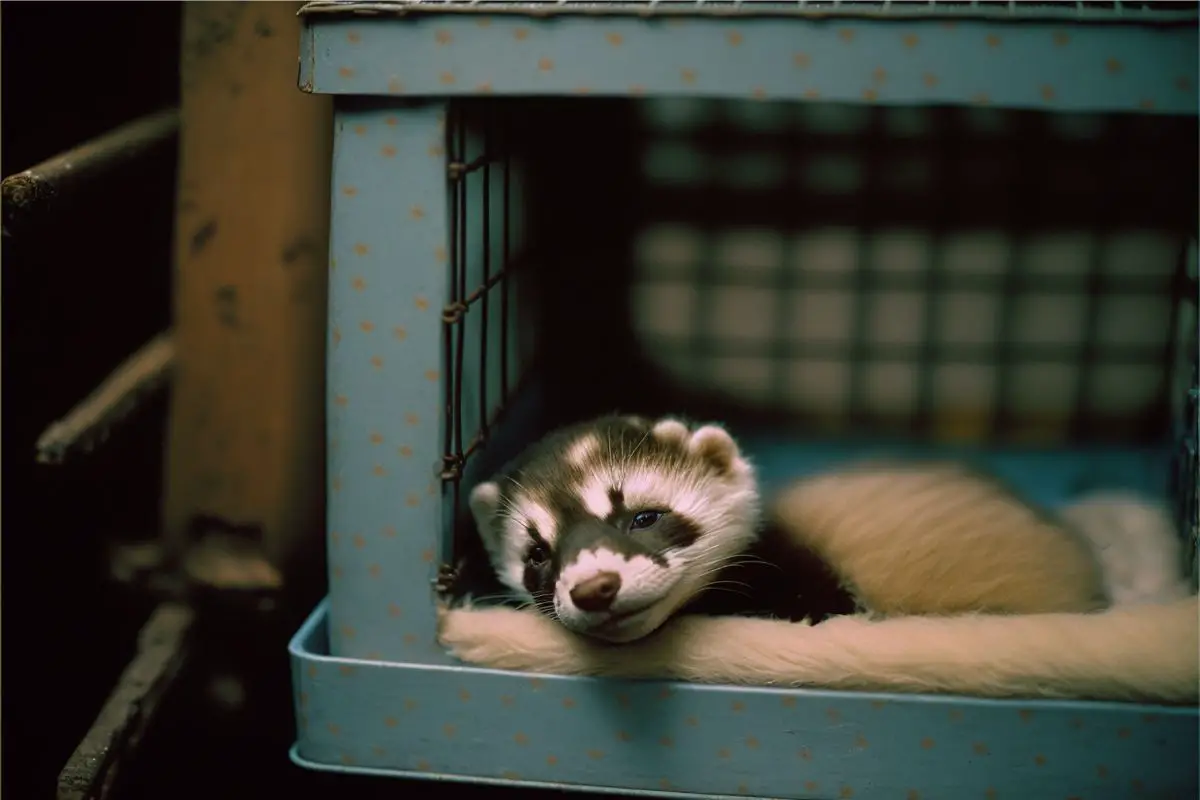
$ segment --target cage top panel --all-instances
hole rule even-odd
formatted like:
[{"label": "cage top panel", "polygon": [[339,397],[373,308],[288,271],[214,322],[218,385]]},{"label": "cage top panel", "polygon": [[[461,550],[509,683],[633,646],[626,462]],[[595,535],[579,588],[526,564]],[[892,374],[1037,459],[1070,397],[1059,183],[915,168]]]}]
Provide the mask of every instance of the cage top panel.
[{"label": "cage top panel", "polygon": [[1199,2],[1080,2],[1076,0],[1053,0],[1038,2],[1003,0],[935,0],[884,2],[873,0],[653,0],[602,2],[595,0],[388,0],[314,0],[301,7],[301,15],[337,13],[376,15],[400,15],[418,13],[514,14],[527,16],[576,15],[599,16],[628,15],[751,16],[756,15],[848,18],[1029,20],[1067,22],[1095,22],[1172,23],[1197,21]]},{"label": "cage top panel", "polygon": [[[1078,16],[1067,16],[1052,3],[1045,17],[1037,18],[1038,4],[921,4],[873,4],[877,14],[817,15],[800,3],[696,3],[658,14],[673,3],[571,3],[425,2],[347,3],[324,0],[306,5],[300,59],[300,88],[311,93],[401,97],[528,96],[643,96],[773,100],[806,100],[912,106],[957,104],[1064,112],[1113,112],[1196,115],[1198,43],[1195,4],[1110,4],[1108,9],[1068,3]],[[944,5],[962,10],[962,19],[939,19],[930,11]],[[791,14],[768,16],[765,7],[793,9]],[[1103,19],[1111,24],[1078,24],[1079,18]],[[1141,24],[1170,18],[1188,24]],[[614,13],[638,8],[656,13]]]}]

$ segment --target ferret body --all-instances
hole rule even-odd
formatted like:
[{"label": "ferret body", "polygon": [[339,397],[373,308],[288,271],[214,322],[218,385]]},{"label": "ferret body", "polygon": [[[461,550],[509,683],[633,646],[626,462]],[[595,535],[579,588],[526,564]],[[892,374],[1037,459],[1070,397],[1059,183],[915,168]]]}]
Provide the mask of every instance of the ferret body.
[{"label": "ferret body", "polygon": [[474,488],[468,502],[497,578],[515,595],[576,633],[611,642],[630,642],[650,634],[680,610],[696,608],[754,559],[747,555],[768,548],[767,566],[784,573],[783,592],[766,612],[795,619],[864,612],[887,616],[993,613],[1085,612],[1105,608],[1114,598],[1114,581],[1106,579],[1105,562],[1083,531],[1093,520],[1056,518],[1027,505],[994,480],[954,464],[863,463],[793,482],[764,510],[752,465],[722,426],[613,415],[562,429],[532,446],[498,475]]}]

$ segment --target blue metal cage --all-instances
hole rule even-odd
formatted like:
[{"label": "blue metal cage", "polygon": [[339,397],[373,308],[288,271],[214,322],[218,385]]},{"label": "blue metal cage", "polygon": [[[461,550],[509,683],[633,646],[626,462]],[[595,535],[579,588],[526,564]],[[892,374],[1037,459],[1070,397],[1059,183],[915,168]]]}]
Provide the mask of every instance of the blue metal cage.
[{"label": "blue metal cage", "polygon": [[436,644],[431,583],[441,565],[470,553],[475,538],[461,515],[463,491],[551,425],[602,410],[684,411],[729,421],[757,462],[766,488],[866,450],[945,451],[982,460],[1035,500],[1053,506],[1090,487],[1121,486],[1174,498],[1196,563],[1196,4],[1154,3],[480,2],[314,2],[304,7],[300,86],[337,96],[330,270],[329,387],[329,596],[292,643],[300,763],[314,768],[645,793],[790,797],[997,797],[1020,793],[1092,796],[1137,791],[1195,794],[1196,710],[1093,703],[1007,702],[541,677],[461,667]]}]

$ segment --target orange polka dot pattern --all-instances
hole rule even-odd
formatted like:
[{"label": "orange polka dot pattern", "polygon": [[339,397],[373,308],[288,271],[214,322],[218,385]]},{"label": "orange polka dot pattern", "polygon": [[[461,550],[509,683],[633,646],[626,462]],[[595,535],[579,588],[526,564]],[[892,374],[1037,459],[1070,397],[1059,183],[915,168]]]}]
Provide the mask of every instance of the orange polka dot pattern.
[{"label": "orange polka dot pattern", "polygon": [[960,798],[1043,797],[1052,785],[1056,797],[1195,796],[1196,709],[1162,709],[1082,703],[976,701],[797,690],[752,690],[679,684],[667,691],[657,682],[605,681],[441,668],[413,670],[359,663],[350,670],[304,648],[319,643],[323,617],[319,612],[294,642],[299,742],[294,757],[313,765],[347,765],[402,774],[427,773],[477,779],[595,786],[612,791],[655,791],[755,797],[956,800]]},{"label": "orange polka dot pattern", "polygon": [[1034,24],[965,18],[952,23],[911,17],[900,20],[844,19],[836,25],[815,24],[802,18],[660,19],[634,16],[590,18],[567,14],[550,21],[511,15],[495,16],[482,26],[469,15],[411,17],[402,27],[375,27],[365,21],[348,35],[344,26],[315,28],[323,57],[311,62],[312,74],[301,80],[316,92],[389,95],[532,94],[639,95],[649,93],[734,98],[820,98],[831,101],[886,104],[967,103],[984,96],[995,107],[1147,113],[1197,114],[1198,98],[1194,89],[1198,48],[1193,28],[1187,26]]}]

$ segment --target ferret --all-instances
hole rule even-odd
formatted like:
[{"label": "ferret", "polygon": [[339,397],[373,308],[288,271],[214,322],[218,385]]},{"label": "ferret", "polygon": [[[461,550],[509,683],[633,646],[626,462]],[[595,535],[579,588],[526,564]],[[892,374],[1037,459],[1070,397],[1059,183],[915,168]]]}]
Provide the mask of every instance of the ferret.
[{"label": "ferret", "polygon": [[[770,616],[811,620],[863,612],[880,616],[1085,612],[1106,608],[1113,600],[1113,582],[1105,580],[1105,559],[1079,529],[1090,526],[1084,506],[1066,521],[1024,502],[995,479],[955,463],[864,462],[795,481],[764,509],[753,466],[723,426],[625,415],[609,415],[561,429],[529,447],[497,475],[475,486],[468,498],[471,513],[496,576],[515,597],[578,634],[611,643],[630,642],[649,635],[681,610],[703,610],[704,601],[732,584],[754,589],[772,569],[782,589],[769,597],[763,610]],[[756,566],[768,570],[748,581],[736,581],[736,575]]]}]

